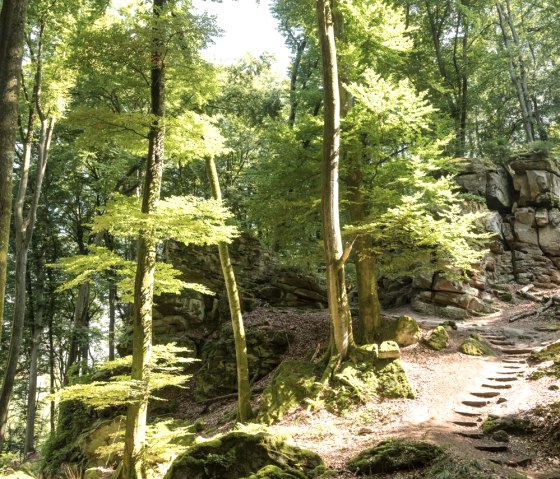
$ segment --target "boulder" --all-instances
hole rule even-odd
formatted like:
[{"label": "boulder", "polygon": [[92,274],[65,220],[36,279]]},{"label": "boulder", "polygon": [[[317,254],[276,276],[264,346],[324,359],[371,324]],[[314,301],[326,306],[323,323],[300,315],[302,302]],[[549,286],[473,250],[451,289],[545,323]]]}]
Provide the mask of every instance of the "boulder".
[{"label": "boulder", "polygon": [[267,387],[263,393],[261,404],[261,411],[258,419],[266,424],[271,424],[280,419],[290,410],[294,407],[299,404],[315,390],[318,373],[316,367],[313,363],[304,361],[289,360],[281,363],[275,373],[271,383]]},{"label": "boulder", "polygon": [[403,315],[396,320],[394,324],[394,340],[398,345],[403,347],[415,344],[421,339],[421,331],[419,326],[415,319],[414,319],[409,316]]},{"label": "boulder", "polygon": [[430,443],[392,439],[383,441],[372,447],[361,452],[348,462],[348,468],[356,474],[364,475],[383,474],[390,474],[401,470],[408,471],[427,466],[443,455],[443,450],[439,447]]},{"label": "boulder", "polygon": [[438,351],[446,348],[449,340],[449,336],[447,330],[442,326],[437,326],[428,336],[425,341],[428,347],[434,350]]},{"label": "boulder", "polygon": [[400,352],[399,345],[394,341],[384,341],[379,345],[378,356],[379,359],[396,359],[400,358]]},{"label": "boulder", "polygon": [[538,239],[539,245],[542,251],[546,254],[553,256],[560,256],[560,226],[553,226],[552,223],[538,229]]},{"label": "boulder", "polygon": [[462,343],[460,347],[460,351],[464,354],[474,356],[479,356],[488,355],[492,353],[491,348],[481,340],[480,336],[473,334]]},{"label": "boulder", "polygon": [[[217,337],[206,341],[202,351],[202,366],[197,375],[197,382],[196,391],[198,396],[205,399],[237,392],[237,374],[235,346],[231,325],[227,324],[221,328]],[[277,331],[266,329],[246,328],[246,339],[248,355],[249,370],[251,377],[262,378],[279,365],[282,359],[282,355],[288,350],[291,332],[283,331]]]},{"label": "boulder", "polygon": [[196,445],[186,453],[175,460],[164,479],[182,479],[186,478],[201,479],[314,479],[326,472],[327,468],[318,454],[287,444],[282,438],[262,432],[253,433],[234,431]]}]

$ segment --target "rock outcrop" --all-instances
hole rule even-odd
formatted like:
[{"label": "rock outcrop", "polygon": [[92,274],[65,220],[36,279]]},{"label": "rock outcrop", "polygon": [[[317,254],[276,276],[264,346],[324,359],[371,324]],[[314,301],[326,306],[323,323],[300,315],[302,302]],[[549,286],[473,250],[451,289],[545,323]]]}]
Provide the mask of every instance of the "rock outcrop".
[{"label": "rock outcrop", "polygon": [[[161,343],[173,341],[193,341],[200,343],[220,328],[223,323],[229,322],[229,308],[217,248],[188,246],[169,240],[165,246],[164,259],[182,272],[182,280],[202,284],[216,294],[208,295],[191,290],[185,290],[179,295],[165,294],[156,298],[154,311],[153,328],[155,340]],[[327,304],[325,285],[316,277],[311,274],[305,274],[293,269],[279,267],[270,254],[265,251],[256,239],[243,235],[235,240],[230,249],[240,293],[243,311],[248,312],[259,306],[297,307],[304,308],[325,308]]]},{"label": "rock outcrop", "polygon": [[454,319],[462,319],[471,314],[487,313],[491,311],[489,304],[492,297],[489,293],[497,295],[503,300],[508,300],[509,293],[499,286],[516,281],[520,284],[532,284],[541,288],[553,288],[560,284],[560,163],[550,154],[544,151],[537,151],[518,155],[506,166],[499,166],[477,159],[463,159],[463,170],[455,178],[463,192],[478,196],[485,201],[488,212],[484,220],[485,229],[494,235],[488,245],[491,253],[478,265],[478,272],[470,277],[468,282],[450,281],[438,274],[415,278],[413,285],[417,293],[412,302],[414,309],[422,312],[442,315]]}]

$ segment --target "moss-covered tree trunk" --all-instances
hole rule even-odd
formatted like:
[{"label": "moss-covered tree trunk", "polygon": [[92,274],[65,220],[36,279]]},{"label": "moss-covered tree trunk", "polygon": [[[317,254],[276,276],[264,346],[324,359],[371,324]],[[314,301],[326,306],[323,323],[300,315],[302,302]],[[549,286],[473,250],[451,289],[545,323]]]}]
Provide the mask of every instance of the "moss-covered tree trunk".
[{"label": "moss-covered tree trunk", "polygon": [[4,307],[11,216],[12,212],[13,166],[15,152],[18,117],[18,98],[22,64],[24,35],[27,7],[27,0],[3,0],[0,13],[0,340],[2,336],[2,325],[4,313]]},{"label": "moss-covered tree trunk", "polygon": [[327,275],[327,290],[332,329],[334,351],[330,352],[340,360],[345,359],[353,343],[350,308],[345,283],[344,263],[347,257],[342,244],[339,215],[339,172],[340,138],[340,98],[333,15],[333,2],[329,0],[316,0],[317,16],[322,57],[322,66],[324,98],[323,160],[322,165],[322,219]]},{"label": "moss-covered tree trunk", "polygon": [[[226,243],[220,242],[218,245],[220,261],[226,287],[232,323],[236,355],[237,378],[238,390],[238,412],[240,422],[245,422],[251,418],[253,414],[250,403],[250,397],[251,395],[246,340],[242,316],[241,307],[237,285],[233,268],[228,248]],[[210,182],[214,199],[221,203],[222,198],[218,175],[214,160],[210,157],[207,157],[206,162],[207,172]]]},{"label": "moss-covered tree trunk", "polygon": [[[143,459],[145,440],[148,399],[148,383],[152,346],[152,311],[157,242],[155,235],[149,231],[141,231],[139,235],[137,254],[138,259],[134,290],[133,331],[133,358],[131,376],[133,380],[144,384],[144,392],[141,398],[129,406],[127,414],[123,462],[120,477],[124,479],[144,479],[146,475]],[[151,59],[151,112],[154,118],[150,127],[148,159],[145,177],[142,202],[142,212],[148,214],[153,213],[159,203],[163,169],[165,128],[164,124],[165,110],[165,95],[164,38],[161,21],[158,21],[166,0],[153,0],[153,16],[154,20]]]}]

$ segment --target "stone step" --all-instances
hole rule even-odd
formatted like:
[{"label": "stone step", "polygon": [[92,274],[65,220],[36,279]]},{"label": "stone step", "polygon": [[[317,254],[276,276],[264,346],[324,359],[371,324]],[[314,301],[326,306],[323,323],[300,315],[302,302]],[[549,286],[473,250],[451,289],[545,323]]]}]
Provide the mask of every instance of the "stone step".
[{"label": "stone step", "polygon": [[489,398],[496,397],[500,395],[500,392],[488,391],[486,392],[471,392],[470,394],[477,397],[485,398]]},{"label": "stone step", "polygon": [[490,401],[478,401],[466,400],[461,403],[467,406],[479,408],[487,406],[489,403],[490,405]]},{"label": "stone step", "polygon": [[500,348],[501,352],[507,355],[511,355],[528,354],[532,353],[535,350],[531,348],[511,348],[505,349],[507,348]]},{"label": "stone step", "polygon": [[508,451],[508,446],[503,444],[486,444],[484,445],[479,445],[475,446],[475,449],[482,451],[489,452],[493,452],[495,453],[500,452],[504,452]]},{"label": "stone step", "polygon": [[477,427],[479,424],[477,422],[467,421],[450,421],[454,424],[458,426],[467,427]]},{"label": "stone step", "polygon": [[478,412],[472,411],[455,410],[455,413],[466,417],[478,417],[482,415],[482,414]]},{"label": "stone step", "polygon": [[513,385],[509,384],[482,384],[482,387],[487,388],[498,389],[502,390],[503,389],[511,389]]},{"label": "stone step", "polygon": [[502,336],[487,334],[481,334],[481,336],[485,339],[489,341],[504,341],[508,339],[506,336]]},{"label": "stone step", "polygon": [[496,377],[494,378],[488,378],[488,380],[490,380],[500,382],[509,382],[516,381],[519,379],[516,377]]},{"label": "stone step", "polygon": [[503,365],[505,366],[501,366],[505,369],[517,370],[520,371],[524,369],[520,366],[519,366]]},{"label": "stone step", "polygon": [[467,432],[458,431],[454,433],[456,434],[466,438],[475,439],[482,439],[484,438],[484,434],[481,433]]},{"label": "stone step", "polygon": [[506,358],[502,359],[502,362],[512,364],[526,364],[526,358]]},{"label": "stone step", "polygon": [[496,374],[507,375],[516,375],[520,373],[519,371],[497,371]]},{"label": "stone step", "polygon": [[532,462],[532,457],[522,456],[511,459],[511,458],[504,459],[492,458],[491,457],[490,461],[497,464],[512,467],[525,467],[529,466]]},{"label": "stone step", "polygon": [[515,346],[515,342],[511,341],[504,340],[500,340],[490,339],[489,342],[494,345],[501,346]]}]

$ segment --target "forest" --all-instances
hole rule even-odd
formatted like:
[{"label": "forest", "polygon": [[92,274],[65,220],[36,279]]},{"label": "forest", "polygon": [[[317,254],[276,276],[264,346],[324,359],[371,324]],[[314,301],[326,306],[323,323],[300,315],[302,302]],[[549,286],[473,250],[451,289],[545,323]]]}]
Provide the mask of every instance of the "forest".
[{"label": "forest", "polygon": [[[270,0],[270,11],[291,55],[287,72],[278,73],[273,55],[246,55],[230,65],[209,61],[203,52],[223,34],[217,19],[185,0],[0,0],[0,477],[11,479],[266,479],[372,478],[499,479],[560,477],[560,85],[560,2],[539,0]],[[252,18],[238,18],[250,30]]]}]

